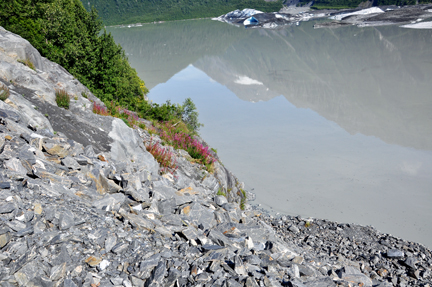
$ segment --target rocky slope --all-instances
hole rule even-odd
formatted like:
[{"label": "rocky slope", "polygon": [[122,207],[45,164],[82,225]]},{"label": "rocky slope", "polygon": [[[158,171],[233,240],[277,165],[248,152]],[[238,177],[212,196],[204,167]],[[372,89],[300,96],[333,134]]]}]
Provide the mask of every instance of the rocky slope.
[{"label": "rocky slope", "polygon": [[[160,166],[142,143],[151,139],[145,130],[129,128],[122,120],[93,114],[91,101],[97,101],[90,91],[59,66],[46,60],[25,40],[0,28],[0,70],[1,84],[10,90],[10,97],[0,104],[0,286],[93,286],[367,286],[430,286],[432,255],[424,246],[380,233],[373,228],[325,221],[283,216],[276,218],[247,204],[244,210],[239,209],[243,194],[239,192],[242,184],[218,162],[212,175],[189,161],[186,151],[175,151],[179,168],[174,176],[159,174]],[[63,88],[73,95],[70,110],[57,107],[54,98],[55,89]],[[35,71],[16,60],[30,59],[35,65]],[[216,195],[219,189],[226,191],[226,196]],[[246,193],[249,200],[253,199],[252,193]]]}]

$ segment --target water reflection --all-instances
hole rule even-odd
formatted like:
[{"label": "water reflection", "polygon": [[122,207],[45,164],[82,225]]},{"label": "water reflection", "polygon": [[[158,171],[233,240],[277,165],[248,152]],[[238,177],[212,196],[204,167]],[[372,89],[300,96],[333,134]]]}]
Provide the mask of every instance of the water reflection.
[{"label": "water reflection", "polygon": [[206,125],[202,130],[203,137],[216,148],[225,165],[257,193],[257,201],[280,212],[374,225],[381,230],[432,246],[432,222],[426,219],[431,217],[432,151],[432,82],[428,79],[432,72],[432,30],[407,30],[392,26],[373,28],[346,27],[337,29],[312,29],[313,23],[306,23],[281,30],[247,30],[212,21],[184,21],[126,29],[110,29],[115,38],[127,51],[130,61],[151,90],[149,97],[160,103],[168,99],[179,103],[187,97],[192,97],[200,112],[200,120]]},{"label": "water reflection", "polygon": [[[129,54],[131,61],[150,89],[168,79],[191,64],[203,71],[213,79],[226,86],[240,98],[252,102],[265,101],[282,94],[286,99],[297,107],[310,108],[326,118],[337,123],[351,134],[359,133],[376,136],[389,143],[421,149],[432,149],[432,114],[430,110],[432,84],[428,76],[432,74],[432,30],[418,31],[401,29],[395,26],[366,28],[348,27],[340,29],[313,29],[313,23],[304,23],[299,27],[290,27],[280,30],[247,30],[212,21],[182,21],[127,29],[111,29],[111,33]],[[254,81],[245,82],[240,79],[249,79]]]}]

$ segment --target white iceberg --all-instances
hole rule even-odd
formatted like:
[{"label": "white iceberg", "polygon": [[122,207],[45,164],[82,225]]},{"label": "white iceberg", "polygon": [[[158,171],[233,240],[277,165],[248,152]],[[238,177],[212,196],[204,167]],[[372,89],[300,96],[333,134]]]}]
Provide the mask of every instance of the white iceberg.
[{"label": "white iceberg", "polygon": [[421,29],[432,29],[432,21],[429,21],[425,22],[421,22],[412,24],[408,24],[400,26],[400,27],[404,28]]}]

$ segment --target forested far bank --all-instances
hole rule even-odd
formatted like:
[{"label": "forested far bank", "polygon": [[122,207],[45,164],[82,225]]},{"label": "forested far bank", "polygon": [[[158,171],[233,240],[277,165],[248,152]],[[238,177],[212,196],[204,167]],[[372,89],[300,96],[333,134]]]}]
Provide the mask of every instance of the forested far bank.
[{"label": "forested far bank", "polygon": [[150,22],[200,18],[220,16],[221,15],[237,9],[252,8],[266,12],[270,12],[277,11],[282,8],[282,0],[269,1],[261,0],[215,0],[211,1],[205,0],[158,0],[160,1],[144,0],[131,1],[125,0],[91,0],[87,1],[82,1],[86,9],[90,11],[92,7],[95,7],[102,19],[105,25],[110,25],[136,23],[145,23]]}]

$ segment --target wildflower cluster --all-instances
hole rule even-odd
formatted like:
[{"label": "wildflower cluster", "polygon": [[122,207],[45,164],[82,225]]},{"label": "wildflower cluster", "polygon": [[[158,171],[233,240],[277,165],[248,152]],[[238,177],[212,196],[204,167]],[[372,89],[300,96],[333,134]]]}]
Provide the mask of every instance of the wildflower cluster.
[{"label": "wildflower cluster", "polygon": [[93,104],[93,113],[95,113],[104,116],[111,116],[119,118],[123,120],[130,127],[136,128],[138,126],[142,128],[145,127],[145,126],[142,121],[138,116],[137,114],[125,108],[123,108],[114,104],[114,102],[110,102],[112,103],[106,107],[95,102]]},{"label": "wildflower cluster", "polygon": [[99,103],[94,102],[93,105],[93,113],[94,113],[104,116],[109,116],[110,114],[106,107],[98,104]]},{"label": "wildflower cluster", "polygon": [[200,141],[188,134],[183,132],[179,132],[174,125],[169,122],[165,122],[161,127],[160,137],[166,142],[170,145],[177,149],[182,149],[187,151],[192,158],[196,160],[200,163],[206,166],[207,170],[211,171],[213,163],[217,160],[212,156],[208,146],[204,146]]},{"label": "wildflower cluster", "polygon": [[117,106],[117,111],[119,115],[119,117],[127,121],[129,126],[131,127],[135,127],[142,123],[141,120],[136,113],[133,112],[124,108],[118,107]]},{"label": "wildflower cluster", "polygon": [[[211,150],[192,135],[198,130],[196,126],[194,131],[189,130],[191,125],[180,119],[176,119],[166,122],[160,122],[153,120],[154,127],[147,127],[142,119],[136,113],[117,105],[114,102],[108,103],[106,107],[95,102],[93,104],[93,112],[100,115],[107,116],[108,115],[122,119],[129,127],[146,129],[151,135],[158,134],[165,144],[169,145],[176,149],[182,149],[188,152],[192,159],[205,166],[208,171],[211,173],[214,167],[213,163],[217,160],[213,156]],[[161,172],[165,173],[169,172],[174,174],[177,169],[175,157],[169,149],[162,146],[158,143],[151,141],[145,144],[147,149],[161,165]],[[188,108],[193,111],[195,109]]]},{"label": "wildflower cluster", "polygon": [[161,168],[161,173],[168,173],[168,172],[174,175],[178,167],[176,163],[175,155],[167,148],[162,146],[157,142],[153,142],[152,137],[149,142],[145,144],[147,151],[151,153],[156,160],[160,164]]}]

